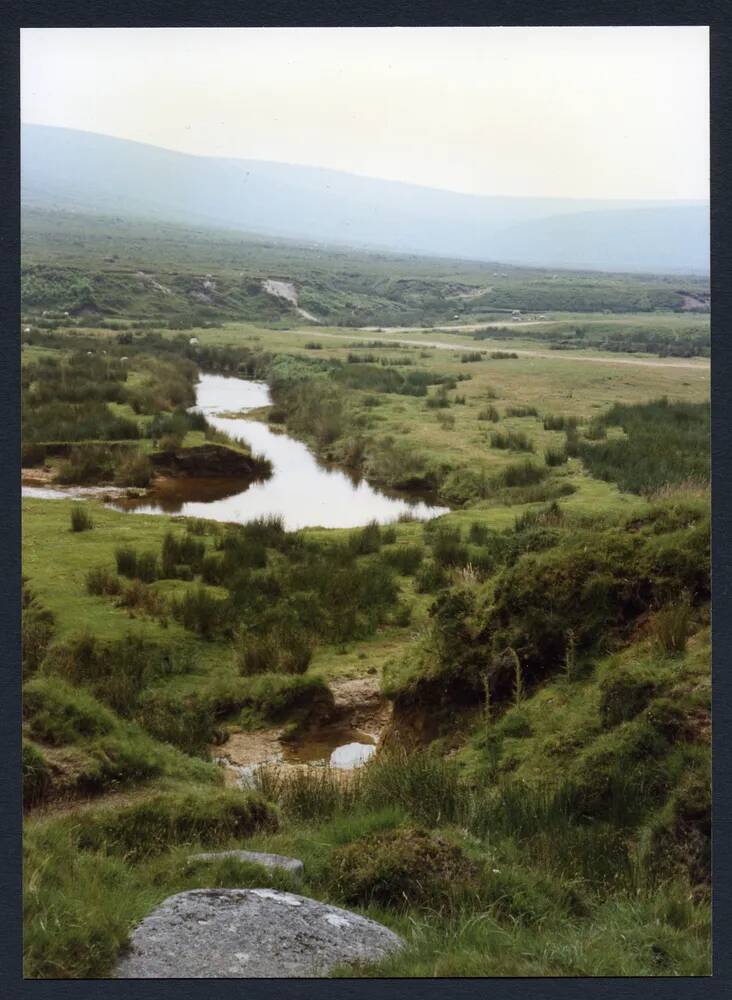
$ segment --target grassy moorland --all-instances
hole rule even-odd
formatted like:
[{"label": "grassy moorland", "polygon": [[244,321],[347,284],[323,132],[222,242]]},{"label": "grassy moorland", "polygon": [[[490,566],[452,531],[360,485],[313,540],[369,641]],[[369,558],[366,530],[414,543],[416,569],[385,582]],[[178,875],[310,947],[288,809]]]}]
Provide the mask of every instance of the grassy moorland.
[{"label": "grassy moorland", "polygon": [[[524,310],[529,289],[562,288],[564,311],[585,310],[583,346],[551,350],[544,333],[570,316],[473,339],[472,332],[379,333],[305,324],[291,309],[273,317],[221,309],[193,315],[185,288],[179,302],[185,335],[156,310],[166,295],[128,276],[148,271],[169,288],[169,274],[287,276],[298,283],[305,309],[348,295],[362,324],[440,323],[444,305],[396,307],[394,285],[486,281],[482,266],[352,254],[318,258],[296,247],[246,245],[220,234],[186,242],[173,227],[160,234],[59,219],[56,230],[29,214],[24,245],[30,285],[24,331],[25,458],[53,481],[129,485],[118,453],[148,462],[163,445],[180,450],[222,441],[186,413],[198,369],[267,379],[274,404],[254,414],[377,483],[439,497],[452,511],[432,522],[286,532],[275,518],[241,525],[119,512],[98,501],[24,499],[24,637],[25,969],[30,978],[105,977],[135,923],[174,891],[205,886],[293,886],[284,875],[234,861],[190,862],[198,846],[247,847],[294,855],[305,860],[304,894],[367,913],[403,934],[407,949],[380,965],[341,973],[390,976],[705,975],[710,969],[710,714],[708,365],[701,359],[659,358],[636,330],[703,331],[707,318],[672,313],[674,280],[560,274],[555,278],[501,267]],[[377,754],[348,780],[326,767],[261,770],[252,789],[228,788],[212,758],[229,735],[310,732],[331,718],[338,684],[376,677],[393,713]],[[88,292],[73,306],[66,283],[110,233],[115,234]],[[607,345],[612,324],[628,332],[628,353]]]}]

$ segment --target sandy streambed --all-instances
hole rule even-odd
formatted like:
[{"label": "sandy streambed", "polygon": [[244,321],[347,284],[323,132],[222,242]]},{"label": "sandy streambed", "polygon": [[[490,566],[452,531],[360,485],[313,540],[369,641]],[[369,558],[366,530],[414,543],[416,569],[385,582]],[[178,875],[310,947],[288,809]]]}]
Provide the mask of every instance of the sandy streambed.
[{"label": "sandy streambed", "polygon": [[232,733],[224,744],[214,747],[211,755],[225,768],[225,783],[238,786],[251,784],[255,770],[263,766],[291,772],[312,767],[330,767],[345,774],[364,764],[377,750],[390,719],[391,706],[380,693],[378,680],[375,676],[334,682],[331,686],[335,703],[335,711],[331,719],[292,738],[281,727],[254,732],[238,731]]}]

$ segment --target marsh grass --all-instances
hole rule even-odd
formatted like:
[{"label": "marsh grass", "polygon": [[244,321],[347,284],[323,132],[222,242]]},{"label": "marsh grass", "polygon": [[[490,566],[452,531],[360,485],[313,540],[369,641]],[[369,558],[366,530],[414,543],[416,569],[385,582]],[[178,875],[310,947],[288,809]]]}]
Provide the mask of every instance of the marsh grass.
[{"label": "marsh grass", "polygon": [[90,530],[94,527],[93,520],[89,512],[83,504],[79,503],[72,506],[70,516],[71,532],[82,532]]}]

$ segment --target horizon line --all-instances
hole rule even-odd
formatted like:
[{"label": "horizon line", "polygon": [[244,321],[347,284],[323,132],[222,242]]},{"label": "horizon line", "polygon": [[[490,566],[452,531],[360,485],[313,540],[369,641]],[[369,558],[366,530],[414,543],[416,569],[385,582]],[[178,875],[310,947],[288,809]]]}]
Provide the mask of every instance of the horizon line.
[{"label": "horizon line", "polygon": [[137,139],[63,125],[52,125],[42,122],[25,121],[21,119],[20,125],[72,132],[128,143],[192,158],[246,163],[251,162],[267,165],[291,167],[316,171],[325,171],[351,177],[387,184],[394,184],[468,198],[570,202],[614,202],[620,204],[693,205],[710,205],[710,198],[658,198],[603,196],[528,195],[506,194],[481,194],[424,184],[413,181],[374,176],[319,164],[305,163],[249,157],[225,156],[202,153],[194,153]]}]

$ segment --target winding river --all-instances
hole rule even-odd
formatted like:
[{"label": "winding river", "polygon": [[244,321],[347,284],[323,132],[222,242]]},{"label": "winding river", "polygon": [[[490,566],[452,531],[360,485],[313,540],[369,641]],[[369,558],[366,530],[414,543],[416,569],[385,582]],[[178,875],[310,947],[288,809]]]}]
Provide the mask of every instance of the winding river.
[{"label": "winding river", "polygon": [[[254,452],[262,454],[272,462],[273,474],[269,479],[246,486],[233,480],[205,479],[179,479],[167,481],[143,496],[133,499],[113,498],[112,505],[131,511],[150,514],[161,513],[239,523],[270,515],[281,516],[287,531],[308,527],[346,528],[364,525],[371,521],[386,523],[395,521],[404,513],[422,521],[445,513],[447,509],[389,494],[337,468],[328,467],[319,461],[306,445],[260,421],[224,414],[243,413],[271,404],[267,383],[202,373],[198,384],[196,408],[203,413],[211,425],[232,437],[246,442]],[[69,491],[24,486],[23,495],[48,498],[69,496]]]}]

